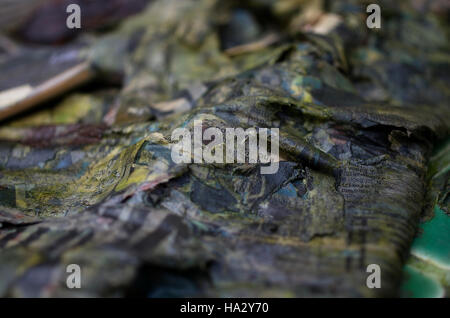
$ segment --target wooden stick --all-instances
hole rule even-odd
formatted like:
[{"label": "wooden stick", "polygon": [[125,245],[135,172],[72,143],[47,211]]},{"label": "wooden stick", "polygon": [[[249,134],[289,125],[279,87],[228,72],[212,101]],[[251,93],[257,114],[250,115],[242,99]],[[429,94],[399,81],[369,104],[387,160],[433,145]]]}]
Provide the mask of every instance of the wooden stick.
[{"label": "wooden stick", "polygon": [[89,62],[83,62],[52,78],[35,87],[33,87],[30,93],[18,101],[14,101],[10,104],[0,108],[0,120],[3,120],[12,116],[18,114],[35,106],[62,94],[78,86],[87,82],[93,78],[95,73],[91,68]]}]

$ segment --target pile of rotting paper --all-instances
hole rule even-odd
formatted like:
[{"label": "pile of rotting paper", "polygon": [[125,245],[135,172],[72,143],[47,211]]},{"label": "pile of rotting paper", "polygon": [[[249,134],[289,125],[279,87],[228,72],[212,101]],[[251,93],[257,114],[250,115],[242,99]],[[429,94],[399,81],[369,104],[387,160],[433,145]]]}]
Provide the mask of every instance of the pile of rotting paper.
[{"label": "pile of rotting paper", "polygon": [[[270,0],[258,1],[178,0],[130,1],[128,10],[124,1],[113,1],[116,11],[87,6],[89,1],[77,0],[88,21],[87,28],[70,33],[58,24],[66,22],[51,11],[65,1],[35,1],[35,7],[12,27],[1,25],[0,50],[0,237],[0,297],[101,296],[188,297],[192,296],[279,297],[351,296],[360,297],[450,295],[449,152],[449,9],[447,1],[382,1]],[[178,128],[192,129],[198,120],[206,128],[279,128],[279,170],[274,174],[260,174],[260,163],[174,163],[172,132]],[[366,7],[370,1],[380,5],[382,25],[380,29],[368,29]],[[67,289],[67,265],[80,265],[82,288]],[[381,271],[381,288],[368,288],[368,265],[377,264]],[[18,5],[25,1],[0,0]],[[38,25],[52,24],[37,32]]]}]

